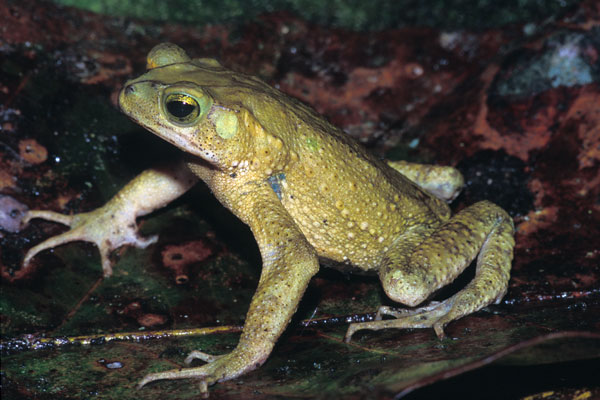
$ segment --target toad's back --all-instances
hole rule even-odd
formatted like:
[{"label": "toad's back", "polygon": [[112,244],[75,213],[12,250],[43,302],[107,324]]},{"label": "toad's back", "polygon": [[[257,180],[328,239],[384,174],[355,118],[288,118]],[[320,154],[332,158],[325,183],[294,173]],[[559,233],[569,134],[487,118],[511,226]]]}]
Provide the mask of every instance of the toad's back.
[{"label": "toad's back", "polygon": [[256,162],[267,166],[266,178],[286,209],[309,241],[323,258],[367,270],[377,268],[384,253],[408,229],[414,226],[428,226],[433,228],[449,218],[450,212],[445,202],[424,191],[408,179],[371,154],[309,107],[287,96],[256,78],[217,67],[202,67],[191,70],[188,78],[208,91],[216,103],[228,108],[235,104],[252,113],[267,137],[280,139],[271,141],[272,147],[282,143],[285,163],[272,163],[274,151],[257,152],[253,156]]}]

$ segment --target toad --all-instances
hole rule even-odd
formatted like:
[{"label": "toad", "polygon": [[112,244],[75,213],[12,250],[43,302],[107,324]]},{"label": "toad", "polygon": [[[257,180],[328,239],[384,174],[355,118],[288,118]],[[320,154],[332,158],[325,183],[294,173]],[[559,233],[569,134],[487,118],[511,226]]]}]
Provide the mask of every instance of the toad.
[{"label": "toad", "polygon": [[[477,202],[452,216],[446,201],[454,199],[464,184],[460,173],[455,168],[402,162],[388,162],[375,157],[308,106],[284,94],[255,77],[228,70],[212,59],[191,59],[180,47],[166,43],[154,47],[147,57],[147,73],[126,83],[119,95],[119,107],[129,118],[183,151],[181,162],[167,167],[146,170],[132,180],[105,205],[93,211],[69,216],[48,211],[30,211],[26,219],[41,218],[69,225],[71,229],[36,246],[25,255],[24,266],[41,250],[76,240],[93,241],[100,250],[104,277],[112,275],[110,252],[123,245],[145,247],[157,239],[138,236],[135,218],[149,213],[176,199],[201,179],[221,203],[251,228],[260,250],[263,266],[258,286],[250,304],[238,346],[229,354],[215,356],[199,351],[192,352],[185,360],[201,359],[206,362],[203,366],[148,374],[139,382],[140,387],[154,380],[192,378],[200,381],[204,395],[209,385],[241,376],[263,365],[290,320],[320,263],[377,274],[387,296],[409,308],[398,310],[381,306],[375,321],[351,324],[345,338],[348,342],[356,331],[395,328],[433,328],[438,336],[443,337],[445,325],[502,299],[507,289],[514,246],[514,222],[503,209],[488,201]],[[477,256],[475,277],[463,289],[444,301],[426,303],[432,294],[455,279]]]}]

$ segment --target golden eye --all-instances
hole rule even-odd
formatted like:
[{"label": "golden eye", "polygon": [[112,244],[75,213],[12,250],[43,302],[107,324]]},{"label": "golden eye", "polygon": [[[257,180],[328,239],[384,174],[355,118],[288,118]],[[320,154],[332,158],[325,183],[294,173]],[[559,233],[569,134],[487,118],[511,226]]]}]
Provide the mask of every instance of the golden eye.
[{"label": "golden eye", "polygon": [[200,115],[201,111],[198,101],[194,98],[188,95],[180,93],[173,93],[168,95],[167,95],[164,102],[166,111],[174,122],[186,124],[192,122]]}]

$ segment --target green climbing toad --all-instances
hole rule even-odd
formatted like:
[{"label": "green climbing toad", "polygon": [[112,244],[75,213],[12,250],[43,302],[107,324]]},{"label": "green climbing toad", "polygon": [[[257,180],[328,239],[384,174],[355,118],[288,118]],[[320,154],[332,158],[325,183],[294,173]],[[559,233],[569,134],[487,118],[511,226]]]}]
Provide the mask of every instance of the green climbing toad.
[{"label": "green climbing toad", "polygon": [[[149,374],[141,380],[140,386],[159,379],[196,378],[205,394],[209,385],[237,377],[263,365],[295,311],[312,276],[319,270],[319,260],[341,267],[377,273],[388,297],[411,308],[398,311],[382,306],[375,321],[351,325],[346,336],[347,342],[357,330],[367,329],[432,327],[441,338],[445,325],[502,298],[507,288],[514,244],[512,220],[504,210],[487,201],[477,203],[452,216],[446,202],[454,198],[464,184],[460,173],[453,168],[379,160],[309,107],[250,76],[228,70],[212,59],[192,59],[180,48],[171,44],[159,44],[148,54],[148,72],[126,83],[119,95],[120,109],[133,120],[183,151],[182,162],[166,168],[147,170],[130,182],[102,208],[86,213],[68,216],[47,211],[30,211],[28,218],[45,218],[70,225],[70,230],[32,248],[25,257],[25,266],[38,251],[74,240],[92,241],[99,246],[105,276],[111,275],[110,251],[124,244],[145,247],[155,239],[138,237],[134,218],[154,211],[186,192],[199,178],[207,184],[219,201],[250,227],[261,251],[263,267],[258,287],[249,307],[239,344],[231,353],[216,357],[196,350],[185,361],[199,358],[207,362],[204,366]],[[420,306],[438,289],[454,280],[477,257],[476,276],[465,288],[446,300]],[[381,320],[382,313],[396,318]]]}]

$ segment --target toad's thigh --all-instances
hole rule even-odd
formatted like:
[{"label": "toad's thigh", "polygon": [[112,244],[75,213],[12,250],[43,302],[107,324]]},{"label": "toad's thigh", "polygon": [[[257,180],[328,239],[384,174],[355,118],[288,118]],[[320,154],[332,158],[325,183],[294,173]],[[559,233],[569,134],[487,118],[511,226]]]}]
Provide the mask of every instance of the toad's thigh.
[{"label": "toad's thigh", "polygon": [[514,244],[512,220],[504,210],[489,201],[482,201],[464,209],[420,241],[418,235],[408,235],[406,240],[389,251],[379,272],[380,279],[387,295],[394,300],[407,305],[415,306],[427,299],[433,292],[452,281],[479,255],[477,266],[477,273],[485,282],[475,281],[478,285],[477,295],[485,298],[498,296],[505,291],[508,282]]}]

